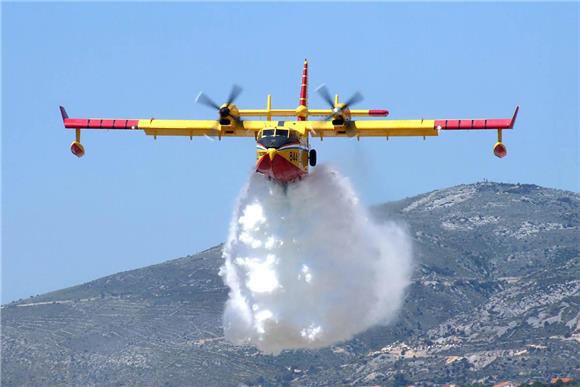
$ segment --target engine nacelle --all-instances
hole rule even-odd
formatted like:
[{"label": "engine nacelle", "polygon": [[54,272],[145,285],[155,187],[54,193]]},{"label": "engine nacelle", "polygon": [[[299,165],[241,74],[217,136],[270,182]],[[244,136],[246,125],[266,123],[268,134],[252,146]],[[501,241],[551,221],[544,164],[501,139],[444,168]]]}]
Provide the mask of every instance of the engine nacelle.
[{"label": "engine nacelle", "polygon": [[236,122],[239,121],[240,116],[239,109],[235,105],[231,103],[227,103],[222,105],[219,110],[219,124],[222,126],[232,126],[232,121]]},{"label": "engine nacelle", "polygon": [[501,142],[497,142],[494,146],[493,149],[494,155],[499,158],[502,158],[506,156],[507,154],[507,149],[505,145]]},{"label": "engine nacelle", "polygon": [[83,145],[78,141],[73,141],[71,144],[70,148],[72,153],[76,156],[80,158],[80,157],[84,156],[85,152]]}]

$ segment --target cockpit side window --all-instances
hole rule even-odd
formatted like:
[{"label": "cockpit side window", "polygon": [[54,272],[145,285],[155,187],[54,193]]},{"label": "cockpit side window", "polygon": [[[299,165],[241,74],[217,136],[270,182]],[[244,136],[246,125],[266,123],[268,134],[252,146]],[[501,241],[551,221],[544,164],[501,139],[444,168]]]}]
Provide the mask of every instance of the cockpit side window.
[{"label": "cockpit side window", "polygon": [[292,140],[299,140],[299,138],[298,134],[295,130],[291,130],[289,134],[289,138]]},{"label": "cockpit side window", "polygon": [[274,136],[274,129],[266,129],[262,131],[262,137],[267,137]]},{"label": "cockpit side window", "polygon": [[284,137],[288,137],[288,132],[290,132],[286,129],[277,129],[276,131],[276,135],[279,136]]}]

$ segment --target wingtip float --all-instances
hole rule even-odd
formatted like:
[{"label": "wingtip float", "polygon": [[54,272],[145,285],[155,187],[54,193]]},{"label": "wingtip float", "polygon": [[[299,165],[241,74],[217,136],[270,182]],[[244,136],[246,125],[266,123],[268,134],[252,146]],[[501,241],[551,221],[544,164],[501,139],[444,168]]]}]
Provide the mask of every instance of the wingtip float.
[{"label": "wingtip float", "polygon": [[[318,137],[322,140],[326,137],[382,137],[414,136],[419,137],[438,136],[441,130],[497,130],[497,141],[493,147],[493,154],[501,159],[507,155],[507,149],[502,138],[503,130],[513,128],[519,111],[519,105],[511,118],[456,119],[382,120],[356,120],[352,117],[385,117],[389,115],[389,111],[385,109],[351,109],[351,106],[361,101],[364,97],[359,93],[355,93],[352,97],[341,103],[337,94],[334,99],[324,84],[316,90],[328,105],[328,109],[309,109],[308,104],[308,61],[305,59],[301,80],[299,104],[295,109],[272,109],[271,95],[268,95],[266,109],[240,109],[234,104],[242,89],[234,84],[225,104],[219,105],[202,92],[195,101],[217,110],[218,117],[214,120],[119,119],[105,118],[70,118],[64,108],[59,106],[65,128],[75,129],[75,138],[70,147],[72,153],[79,158],[86,154],[81,141],[81,129],[143,130],[147,136],[205,136],[216,137],[220,140],[224,137],[253,137],[256,141],[257,154],[256,171],[282,183],[287,183],[300,179],[308,173],[308,167],[316,165],[316,151],[311,148],[309,141],[311,136]],[[266,120],[245,120],[244,117],[264,117]],[[291,120],[274,120],[273,117],[279,118],[296,117]],[[319,120],[309,120],[310,117],[324,117]]]}]

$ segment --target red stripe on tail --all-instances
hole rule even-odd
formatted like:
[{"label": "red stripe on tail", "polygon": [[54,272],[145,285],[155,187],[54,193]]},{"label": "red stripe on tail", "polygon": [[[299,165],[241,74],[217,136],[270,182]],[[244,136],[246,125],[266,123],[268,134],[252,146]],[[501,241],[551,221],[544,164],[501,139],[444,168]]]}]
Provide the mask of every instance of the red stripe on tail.
[{"label": "red stripe on tail", "polygon": [[[308,75],[308,63],[306,59],[305,58],[301,84],[299,105],[307,107],[307,97]],[[304,117],[300,117],[299,115],[298,119],[299,121],[303,121],[307,118]]]}]

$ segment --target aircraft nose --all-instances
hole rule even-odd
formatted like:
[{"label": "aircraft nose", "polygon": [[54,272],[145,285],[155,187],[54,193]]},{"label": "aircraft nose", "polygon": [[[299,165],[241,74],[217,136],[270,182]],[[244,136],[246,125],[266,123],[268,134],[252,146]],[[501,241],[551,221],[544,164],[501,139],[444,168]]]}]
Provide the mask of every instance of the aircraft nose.
[{"label": "aircraft nose", "polygon": [[277,153],[277,149],[273,148],[269,148],[268,150],[268,154],[271,161],[274,160],[275,157]]}]

